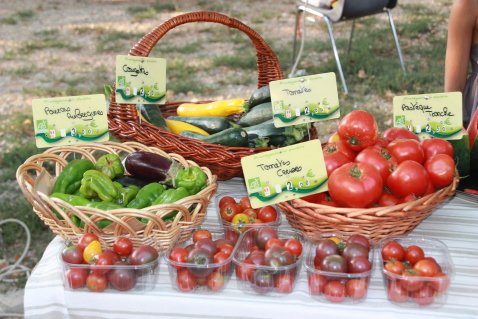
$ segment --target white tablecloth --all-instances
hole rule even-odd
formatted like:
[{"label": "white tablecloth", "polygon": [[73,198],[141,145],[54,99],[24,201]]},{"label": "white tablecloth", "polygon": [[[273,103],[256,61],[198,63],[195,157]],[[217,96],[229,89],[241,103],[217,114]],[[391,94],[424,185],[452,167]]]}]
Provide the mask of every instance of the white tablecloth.
[{"label": "white tablecloth", "polygon": [[[234,274],[223,292],[213,294],[203,294],[181,293],[171,287],[167,266],[163,263],[160,267],[158,283],[155,289],[144,294],[66,291],[63,287],[61,263],[56,259],[63,239],[56,237],[50,244],[27,282],[24,302],[25,318],[45,319],[66,318],[174,318],[180,317],[197,318],[365,318],[478,318],[478,204],[455,197],[440,207],[414,230],[413,234],[432,236],[442,241],[448,246],[456,271],[449,292],[447,303],[440,308],[406,308],[394,305],[387,300],[383,286],[380,270],[376,269],[370,283],[368,295],[364,302],[353,305],[322,303],[309,296],[305,268],[303,267],[293,293],[280,297],[261,297],[244,293],[238,288]],[[236,191],[244,186],[242,179],[235,178],[229,181],[219,182],[219,191]],[[211,204],[204,224],[217,224],[217,215],[213,204]],[[289,227],[284,219],[282,227]]]}]

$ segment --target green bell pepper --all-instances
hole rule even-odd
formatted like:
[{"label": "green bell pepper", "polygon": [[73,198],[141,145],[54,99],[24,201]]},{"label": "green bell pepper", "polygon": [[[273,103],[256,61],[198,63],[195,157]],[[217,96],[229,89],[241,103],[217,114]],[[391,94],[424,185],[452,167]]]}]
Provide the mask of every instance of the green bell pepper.
[{"label": "green bell pepper", "polygon": [[[74,206],[87,206],[87,204],[91,202],[85,198],[78,196],[70,194],[56,193],[54,193],[49,196],[52,197],[57,198],[62,200]],[[63,217],[55,210],[53,210],[56,215],[59,219],[63,219]],[[73,216],[77,217],[75,215],[71,215],[71,219],[73,220],[72,216]]]},{"label": "green bell pepper", "polygon": [[89,170],[84,173],[83,178],[81,182],[80,192],[87,198],[89,198],[97,196],[103,200],[109,202],[118,197],[119,196],[119,192],[118,188],[114,185],[113,181],[106,175],[98,171],[94,170]]},{"label": "green bell pepper", "polygon": [[116,204],[118,204],[124,207],[136,197],[140,189],[137,185],[132,185],[128,187],[123,187],[119,189],[120,194],[118,198],[114,199],[112,202]]},{"label": "green bell pepper", "polygon": [[174,186],[177,188],[184,187],[189,193],[189,195],[194,195],[198,193],[198,192],[206,187],[207,177],[206,173],[203,172],[200,167],[196,166],[190,166],[183,169],[179,170],[175,178],[174,182]]},{"label": "green bell pepper", "polygon": [[[180,187],[176,189],[169,189],[165,191],[153,202],[152,206],[162,204],[174,203],[179,200],[188,196],[190,196],[189,192],[186,188],[182,187]],[[175,210],[162,217],[163,220],[166,221],[174,220],[179,211]],[[148,221],[149,220],[143,218],[141,221],[147,223]]]},{"label": "green bell pepper", "polygon": [[152,205],[153,201],[161,195],[165,189],[164,185],[154,182],[147,185],[140,189],[135,198],[126,205],[127,208],[132,208],[141,209]]},{"label": "green bell pepper", "polygon": [[118,155],[113,153],[114,154],[107,154],[100,157],[97,161],[95,165],[95,169],[105,174],[111,179],[113,179],[124,174],[124,167]]},{"label": "green bell pepper", "polygon": [[86,171],[94,169],[94,163],[87,159],[76,159],[69,162],[62,171],[57,178],[53,188],[52,193],[73,194],[80,186],[83,175]]}]

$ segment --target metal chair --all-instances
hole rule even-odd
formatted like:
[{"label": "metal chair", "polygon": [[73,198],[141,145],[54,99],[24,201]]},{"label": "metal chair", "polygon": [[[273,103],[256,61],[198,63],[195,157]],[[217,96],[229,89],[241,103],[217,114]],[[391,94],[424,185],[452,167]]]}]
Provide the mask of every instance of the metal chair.
[{"label": "metal chair", "polygon": [[338,52],[332,30],[332,23],[336,23],[342,21],[352,20],[352,25],[347,50],[347,54],[349,53],[351,46],[356,19],[367,16],[385,12],[388,14],[390,24],[395,41],[400,61],[405,76],[406,74],[405,67],[391,11],[397,5],[397,0],[338,0],[338,4],[332,8],[324,8],[319,5],[319,1],[310,0],[306,3],[307,0],[302,0],[297,5],[296,23],[294,35],[294,43],[292,61],[295,61],[298,26],[300,13],[305,11],[311,14],[319,16],[323,18],[327,25],[332,46],[337,65],[345,93],[348,94],[348,90],[342,69]]}]

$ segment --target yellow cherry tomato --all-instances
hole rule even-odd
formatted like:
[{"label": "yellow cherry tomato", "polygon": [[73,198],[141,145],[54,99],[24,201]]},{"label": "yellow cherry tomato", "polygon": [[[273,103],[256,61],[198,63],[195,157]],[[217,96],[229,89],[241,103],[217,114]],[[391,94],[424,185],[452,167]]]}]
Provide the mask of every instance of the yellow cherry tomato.
[{"label": "yellow cherry tomato", "polygon": [[330,237],[329,239],[333,241],[337,244],[339,244],[342,240],[336,237]]},{"label": "yellow cherry tomato", "polygon": [[235,214],[232,220],[233,226],[242,232],[243,232],[248,229],[247,228],[246,225],[250,223],[249,218],[249,216],[243,213]]},{"label": "yellow cherry tomato", "polygon": [[102,250],[100,242],[96,240],[92,241],[83,251],[83,257],[86,263],[90,263],[90,260],[96,255],[102,252]]}]

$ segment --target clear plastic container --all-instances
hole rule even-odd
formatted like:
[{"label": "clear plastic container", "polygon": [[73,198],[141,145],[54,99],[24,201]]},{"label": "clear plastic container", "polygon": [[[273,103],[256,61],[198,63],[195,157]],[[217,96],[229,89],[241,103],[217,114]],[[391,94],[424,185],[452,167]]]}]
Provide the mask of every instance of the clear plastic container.
[{"label": "clear plastic container", "polygon": [[[237,244],[242,234],[240,231],[232,227],[222,227],[216,226],[202,225],[203,226],[183,229],[180,232],[187,233],[186,240],[180,240],[186,236],[179,235],[173,241],[164,256],[169,270],[171,284],[174,289],[183,292],[191,293],[210,294],[223,291],[227,285],[232,275],[233,271],[232,255],[237,248]],[[198,259],[198,263],[189,263],[174,261],[169,258],[171,252],[177,248],[184,248],[189,251],[192,250],[194,244],[193,239],[194,232],[200,228],[203,230],[207,230],[211,233],[213,242],[222,239],[231,240],[234,245],[230,255],[221,260],[210,262],[203,264],[204,256],[199,253],[196,255]],[[216,249],[219,244],[216,243]]]},{"label": "clear plastic container", "polygon": [[299,230],[285,230],[275,227],[271,227],[276,231],[278,238],[283,242],[288,239],[294,238],[299,240],[302,246],[302,253],[296,261],[288,265],[275,267],[256,264],[252,264],[243,262],[255,248],[256,244],[254,238],[257,231],[264,227],[248,229],[243,235],[234,254],[233,259],[235,266],[237,285],[239,289],[246,293],[251,294],[273,296],[283,296],[293,291],[301,269],[305,248],[307,241],[307,235],[303,232]]},{"label": "clear plastic container", "polygon": [[[389,301],[397,305],[404,307],[440,307],[446,303],[449,287],[455,273],[454,266],[447,247],[444,243],[432,237],[416,235],[409,235],[407,236],[392,236],[381,239],[378,243],[377,253],[382,275],[385,293]],[[440,267],[442,273],[447,276],[431,277],[414,277],[415,283],[405,281],[405,276],[392,273],[384,269],[384,260],[381,253],[383,247],[388,243],[393,241],[397,242],[405,248],[414,245],[419,246],[424,251],[425,257],[430,257],[434,258]],[[406,291],[412,289],[416,283],[419,288],[414,292]],[[401,289],[397,286],[406,287],[409,289]]]},{"label": "clear plastic container", "polygon": [[321,240],[329,238],[335,238],[341,241],[345,241],[353,234],[329,233],[322,233],[309,238],[306,249],[304,261],[307,273],[308,285],[310,296],[318,301],[326,303],[355,304],[362,302],[366,299],[370,280],[374,270],[374,259],[375,249],[372,241],[368,239],[370,246],[368,257],[371,266],[370,270],[360,273],[345,273],[329,272],[316,269],[314,262],[316,255],[316,247]]},{"label": "clear plastic container", "polygon": [[[215,197],[215,206],[219,222],[223,224],[221,225],[235,227],[239,229],[244,232],[248,229],[255,227],[269,226],[276,227],[280,225],[282,220],[281,212],[279,208],[275,205],[270,205],[276,210],[277,214],[277,218],[274,222],[260,223],[248,224],[247,226],[243,227],[235,223],[230,222],[223,220],[221,216],[221,212],[219,207],[219,203],[222,198],[226,196],[229,196],[235,199],[237,203],[244,197],[248,196],[247,193],[237,193],[223,192],[219,192]],[[260,209],[255,209],[258,210]]]},{"label": "clear plastic container", "polygon": [[[75,279],[71,279],[85,274],[92,275],[92,266],[97,273],[103,273],[107,280],[107,284],[106,289],[101,291],[124,293],[142,293],[154,289],[158,280],[160,259],[163,253],[163,247],[160,241],[150,237],[136,236],[123,236],[129,238],[133,243],[133,250],[141,246],[148,245],[154,248],[158,253],[158,259],[143,265],[109,265],[107,266],[83,264],[73,264],[63,261],[62,257],[62,253],[64,249],[72,244],[76,245],[81,235],[64,241],[59,252],[58,257],[62,265],[63,271],[63,279],[65,290],[74,291],[97,291],[88,289],[88,284],[77,288],[75,286]],[[98,238],[101,245],[102,251],[109,250],[113,250],[113,244],[115,239],[122,236],[100,235]],[[99,283],[98,287],[100,291],[104,285],[104,279],[98,278]],[[124,257],[123,261],[128,261]]]}]

